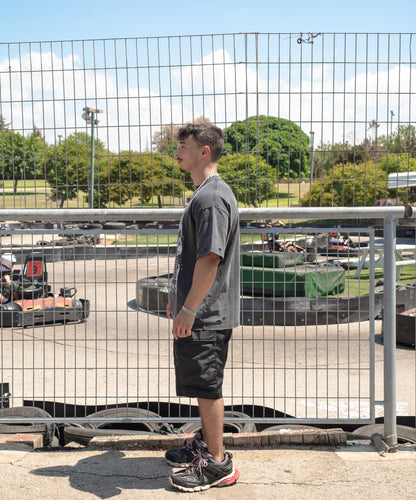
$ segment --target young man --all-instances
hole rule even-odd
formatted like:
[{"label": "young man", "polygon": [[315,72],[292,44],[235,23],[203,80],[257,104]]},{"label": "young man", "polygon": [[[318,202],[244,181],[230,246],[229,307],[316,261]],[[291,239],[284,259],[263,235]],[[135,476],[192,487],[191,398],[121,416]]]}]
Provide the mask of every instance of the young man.
[{"label": "young man", "polygon": [[166,451],[166,460],[173,466],[190,466],[185,470],[172,475],[170,481],[173,486],[184,491],[199,491],[214,486],[227,486],[235,483],[240,473],[234,469],[231,454],[223,450],[223,422],[224,406],[222,394],[223,373],[232,329],[239,325],[240,309],[239,217],[237,203],[231,190],[217,173],[217,160],[223,149],[223,135],[220,129],[211,124],[186,124],[177,134],[178,146],[175,155],[182,172],[189,172],[195,185],[195,191],[181,218],[179,230],[176,261],[167,311],[167,316],[173,320],[174,353],[177,396],[197,397],[202,426],[202,436],[197,434],[191,444],[184,448]]}]

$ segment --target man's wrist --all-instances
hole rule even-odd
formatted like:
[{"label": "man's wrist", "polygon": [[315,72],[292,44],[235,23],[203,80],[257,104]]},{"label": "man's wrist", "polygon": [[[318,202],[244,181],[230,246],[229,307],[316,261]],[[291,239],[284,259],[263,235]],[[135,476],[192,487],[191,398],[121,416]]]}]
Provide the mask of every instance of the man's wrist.
[{"label": "man's wrist", "polygon": [[194,311],[190,309],[189,309],[184,305],[183,304],[182,309],[183,311],[190,315],[195,316],[196,316],[196,311]]}]

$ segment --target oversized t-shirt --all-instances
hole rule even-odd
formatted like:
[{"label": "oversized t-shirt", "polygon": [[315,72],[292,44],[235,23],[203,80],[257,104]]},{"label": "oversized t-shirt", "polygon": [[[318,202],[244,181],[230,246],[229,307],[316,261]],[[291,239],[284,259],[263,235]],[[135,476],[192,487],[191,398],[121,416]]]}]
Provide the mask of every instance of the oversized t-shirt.
[{"label": "oversized t-shirt", "polygon": [[182,307],[192,285],[195,264],[198,258],[212,252],[221,257],[214,283],[198,309],[193,329],[205,329],[210,330],[234,328],[239,325],[240,315],[240,267],[239,244],[239,218],[237,202],[230,188],[217,174],[207,178],[195,192],[190,202],[182,214],[179,229],[176,260],[170,295],[170,302],[171,312],[174,318]]}]

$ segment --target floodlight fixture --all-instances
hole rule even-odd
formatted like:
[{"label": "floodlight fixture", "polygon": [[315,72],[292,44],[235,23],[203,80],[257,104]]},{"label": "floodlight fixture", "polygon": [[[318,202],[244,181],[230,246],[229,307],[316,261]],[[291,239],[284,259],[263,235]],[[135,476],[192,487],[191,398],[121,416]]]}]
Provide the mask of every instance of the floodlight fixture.
[{"label": "floodlight fixture", "polygon": [[91,124],[91,155],[90,178],[89,208],[91,209],[94,208],[94,125],[98,125],[99,121],[96,119],[96,115],[104,112],[101,110],[89,107],[85,107],[81,116],[86,122]]}]

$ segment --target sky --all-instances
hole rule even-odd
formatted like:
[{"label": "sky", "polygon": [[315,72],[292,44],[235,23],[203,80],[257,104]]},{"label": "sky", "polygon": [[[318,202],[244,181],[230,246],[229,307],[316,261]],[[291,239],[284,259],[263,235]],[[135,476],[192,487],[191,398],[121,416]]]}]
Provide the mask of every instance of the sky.
[{"label": "sky", "polygon": [[211,0],[204,2],[196,0],[145,0],[74,0],[59,2],[55,0],[24,0],[12,1],[0,0],[1,9],[0,20],[0,42],[75,40],[98,38],[108,38],[175,35],[193,35],[248,32],[277,33],[323,32],[328,33],[338,32],[393,33],[410,33],[415,31],[416,0],[350,0],[343,2],[324,0],[256,0]]},{"label": "sky", "polygon": [[[348,141],[352,145],[375,131],[368,130],[368,122],[375,120],[380,124],[379,135],[392,130],[391,115],[393,110],[395,124],[413,124],[416,120],[416,110],[413,97],[416,92],[416,36],[408,35],[415,28],[416,0],[351,0],[342,4],[334,1],[230,0],[213,0],[209,2],[161,0],[72,0],[67,2],[22,0],[13,2],[0,0],[0,113],[12,127],[26,135],[36,127],[41,128],[49,143],[85,126],[81,116],[84,105],[105,110],[100,117],[99,136],[108,146],[116,150],[149,148],[155,131],[165,124],[185,122],[203,115],[222,127],[252,115],[278,116],[296,122],[307,133],[313,130],[317,142]],[[321,33],[312,44],[297,42],[300,33]],[[393,32],[392,36],[364,35]],[[252,33],[284,34],[257,36]],[[344,36],[343,32],[364,34]],[[232,33],[236,36],[219,36]]]}]

